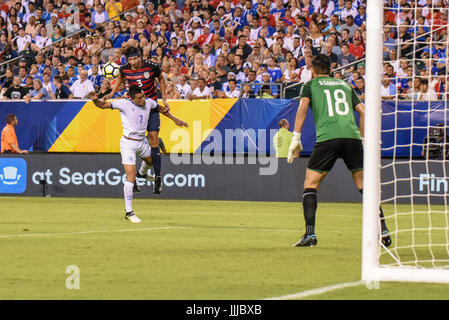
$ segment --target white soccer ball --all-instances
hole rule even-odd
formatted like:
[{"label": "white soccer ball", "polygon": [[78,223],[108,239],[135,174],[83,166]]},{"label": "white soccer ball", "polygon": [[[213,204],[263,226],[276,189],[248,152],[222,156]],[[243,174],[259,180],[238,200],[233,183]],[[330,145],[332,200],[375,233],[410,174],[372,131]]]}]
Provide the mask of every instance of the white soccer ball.
[{"label": "white soccer ball", "polygon": [[103,67],[103,74],[106,79],[113,79],[118,77],[120,72],[120,68],[116,63],[112,62],[107,62]]}]

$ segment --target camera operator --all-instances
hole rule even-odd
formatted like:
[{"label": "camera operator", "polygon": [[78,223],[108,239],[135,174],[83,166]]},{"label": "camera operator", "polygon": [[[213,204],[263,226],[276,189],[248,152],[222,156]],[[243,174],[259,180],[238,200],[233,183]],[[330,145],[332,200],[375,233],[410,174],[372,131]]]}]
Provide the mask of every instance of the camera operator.
[{"label": "camera operator", "polygon": [[423,144],[424,144],[422,152],[422,156],[427,159],[444,160],[449,158],[449,137],[447,137],[445,128],[443,122],[434,127],[430,127],[428,135],[424,140]]}]

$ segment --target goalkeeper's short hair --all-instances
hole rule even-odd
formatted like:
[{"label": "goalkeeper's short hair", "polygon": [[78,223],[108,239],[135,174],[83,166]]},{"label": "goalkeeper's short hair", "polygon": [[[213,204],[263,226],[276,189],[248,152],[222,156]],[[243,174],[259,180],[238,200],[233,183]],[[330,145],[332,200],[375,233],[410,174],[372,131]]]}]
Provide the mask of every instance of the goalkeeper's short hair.
[{"label": "goalkeeper's short hair", "polygon": [[330,58],[326,55],[322,54],[317,54],[319,55],[315,56],[312,62],[313,70],[314,68],[315,73],[320,74],[329,74],[331,70],[331,62]]}]

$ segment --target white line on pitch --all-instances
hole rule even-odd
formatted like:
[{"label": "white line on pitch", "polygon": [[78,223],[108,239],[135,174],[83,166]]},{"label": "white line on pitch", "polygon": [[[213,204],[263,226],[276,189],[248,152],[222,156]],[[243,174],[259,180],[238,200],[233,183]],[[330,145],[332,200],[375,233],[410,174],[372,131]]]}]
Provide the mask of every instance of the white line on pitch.
[{"label": "white line on pitch", "polygon": [[239,231],[264,231],[287,232],[297,232],[297,230],[291,229],[278,229],[256,228],[237,228],[215,227],[196,227],[174,226],[171,227],[167,226],[165,227],[153,227],[133,229],[104,230],[81,231],[75,232],[69,232],[47,233],[23,234],[0,235],[0,239],[5,238],[33,237],[40,237],[55,236],[76,235],[80,235],[102,233],[128,232],[139,231],[169,230],[177,229],[180,230],[193,230],[200,229],[204,230]]},{"label": "white line on pitch", "polygon": [[282,300],[301,299],[316,295],[318,295],[322,294],[341,289],[353,287],[358,286],[364,284],[364,282],[362,281],[358,281],[354,282],[348,282],[320,288],[313,289],[293,294],[286,295],[278,297],[266,298],[262,300]]}]

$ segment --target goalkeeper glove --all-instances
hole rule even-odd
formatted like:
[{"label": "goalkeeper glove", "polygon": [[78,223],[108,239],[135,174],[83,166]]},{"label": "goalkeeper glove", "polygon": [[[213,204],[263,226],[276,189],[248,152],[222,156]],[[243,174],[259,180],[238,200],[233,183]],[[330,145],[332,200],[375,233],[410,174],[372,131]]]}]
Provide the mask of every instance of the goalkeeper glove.
[{"label": "goalkeeper glove", "polygon": [[294,131],[292,140],[288,151],[288,155],[287,159],[288,163],[292,163],[295,156],[295,152],[298,150],[300,153],[303,149],[303,147],[301,141],[301,133],[295,132]]}]

